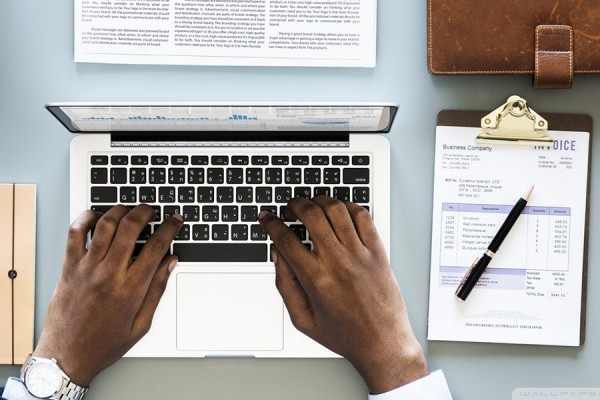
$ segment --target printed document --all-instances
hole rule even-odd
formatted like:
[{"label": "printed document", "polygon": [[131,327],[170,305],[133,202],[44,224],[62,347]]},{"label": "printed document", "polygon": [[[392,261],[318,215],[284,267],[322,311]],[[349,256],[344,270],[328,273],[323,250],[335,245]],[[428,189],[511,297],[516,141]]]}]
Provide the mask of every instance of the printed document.
[{"label": "printed document", "polygon": [[[548,132],[554,141],[550,145],[520,146],[501,144],[476,144],[475,139],[481,128],[450,127],[438,126],[436,137],[428,340],[438,340],[580,346],[582,287],[584,259],[589,142],[589,134],[585,132]],[[455,289],[476,258],[482,255],[515,203],[532,184],[534,189],[526,207],[467,300],[462,302],[455,295]]]},{"label": "printed document", "polygon": [[376,0],[75,0],[75,62],[139,64],[235,65],[284,66],[374,67],[376,59]]}]

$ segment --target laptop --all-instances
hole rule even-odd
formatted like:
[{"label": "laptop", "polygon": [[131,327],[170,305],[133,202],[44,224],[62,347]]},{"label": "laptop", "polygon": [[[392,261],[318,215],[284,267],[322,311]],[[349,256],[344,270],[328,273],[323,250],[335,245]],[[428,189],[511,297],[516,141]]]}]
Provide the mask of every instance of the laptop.
[{"label": "laptop", "polygon": [[[337,357],[332,353],[294,328],[274,283],[275,275],[270,255],[271,241],[257,222],[257,215],[263,208],[281,216],[288,201],[295,196],[310,198],[320,194],[355,202],[369,209],[389,255],[390,219],[390,145],[383,134],[389,132],[397,110],[394,104],[256,103],[229,104],[185,103],[56,103],[45,106],[69,131],[77,134],[70,144],[70,215],[72,220],[86,209],[105,211],[115,204],[135,205],[143,202],[154,207],[160,222],[173,213],[182,213],[185,223],[169,249],[180,258],[155,315],[150,332],[126,354],[132,357]],[[299,221],[285,221],[311,251],[310,235]],[[159,222],[149,224],[140,236],[136,248],[138,252]]]}]

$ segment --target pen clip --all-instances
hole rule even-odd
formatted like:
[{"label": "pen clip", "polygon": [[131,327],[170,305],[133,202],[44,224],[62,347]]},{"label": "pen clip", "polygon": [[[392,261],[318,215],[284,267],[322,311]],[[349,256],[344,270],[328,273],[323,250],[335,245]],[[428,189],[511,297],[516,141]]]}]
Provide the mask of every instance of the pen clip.
[{"label": "pen clip", "polygon": [[455,295],[458,295],[460,291],[465,284],[468,280],[472,273],[474,269],[478,263],[480,259],[478,256],[466,272],[458,286],[455,291]]}]

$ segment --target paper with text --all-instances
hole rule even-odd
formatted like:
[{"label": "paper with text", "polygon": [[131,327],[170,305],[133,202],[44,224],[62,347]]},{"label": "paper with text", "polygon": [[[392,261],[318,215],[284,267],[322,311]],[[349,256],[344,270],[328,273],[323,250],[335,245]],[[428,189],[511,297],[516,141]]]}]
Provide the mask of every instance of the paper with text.
[{"label": "paper with text", "polygon": [[75,0],[75,62],[86,62],[140,64],[232,65],[287,66],[375,67],[376,55],[376,0],[131,0]]},{"label": "paper with text", "polygon": [[[580,344],[581,312],[584,253],[589,143],[589,132],[549,132],[554,140],[552,145],[520,146],[502,144],[484,145],[474,143],[480,128],[451,127],[437,126],[436,140],[428,340],[439,340],[576,346]],[[468,267],[484,252],[515,203],[531,185],[535,186],[528,204],[467,300],[463,303],[453,294]]]}]

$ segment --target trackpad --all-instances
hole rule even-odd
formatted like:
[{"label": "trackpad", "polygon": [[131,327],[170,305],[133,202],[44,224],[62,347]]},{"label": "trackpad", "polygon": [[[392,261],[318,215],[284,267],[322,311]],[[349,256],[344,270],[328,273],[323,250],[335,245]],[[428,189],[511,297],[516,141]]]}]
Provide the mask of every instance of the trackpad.
[{"label": "trackpad", "polygon": [[274,283],[275,277],[273,273],[178,273],[177,280],[177,348],[186,351],[271,351],[283,349],[283,318],[284,312],[283,303]]}]

